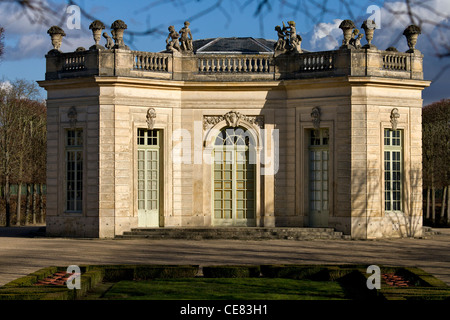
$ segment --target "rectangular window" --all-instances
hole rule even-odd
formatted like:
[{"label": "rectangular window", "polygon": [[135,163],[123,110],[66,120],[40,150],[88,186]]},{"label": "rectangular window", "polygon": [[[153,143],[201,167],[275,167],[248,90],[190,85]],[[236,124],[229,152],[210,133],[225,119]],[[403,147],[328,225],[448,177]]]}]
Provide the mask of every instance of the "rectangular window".
[{"label": "rectangular window", "polygon": [[402,211],[402,134],[401,130],[396,130],[384,129],[384,159],[385,201],[385,211]]},{"label": "rectangular window", "polygon": [[82,212],[83,188],[83,129],[70,129],[66,131],[66,211],[71,212]]}]

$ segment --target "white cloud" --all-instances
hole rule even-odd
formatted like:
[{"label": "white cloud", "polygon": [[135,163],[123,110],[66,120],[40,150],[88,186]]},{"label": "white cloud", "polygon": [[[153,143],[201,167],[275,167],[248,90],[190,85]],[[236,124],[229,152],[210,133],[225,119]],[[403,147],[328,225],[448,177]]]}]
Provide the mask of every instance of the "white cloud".
[{"label": "white cloud", "polygon": [[342,34],[342,30],[338,28],[342,20],[340,19],[336,19],[331,23],[320,23],[314,26],[314,30],[312,31],[312,35],[310,41],[311,49],[314,51],[324,51],[336,49],[340,45],[338,39]]}]

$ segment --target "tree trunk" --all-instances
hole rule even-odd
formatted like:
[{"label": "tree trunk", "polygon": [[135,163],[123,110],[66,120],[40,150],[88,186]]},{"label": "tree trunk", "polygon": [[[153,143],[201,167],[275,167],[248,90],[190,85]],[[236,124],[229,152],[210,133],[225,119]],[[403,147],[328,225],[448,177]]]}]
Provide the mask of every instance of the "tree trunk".
[{"label": "tree trunk", "polygon": [[10,218],[11,214],[10,209],[10,187],[9,178],[8,174],[5,178],[5,225],[6,227],[10,227]]},{"label": "tree trunk", "polygon": [[435,221],[435,213],[436,209],[435,204],[435,195],[436,191],[434,186],[432,186],[432,223],[436,222]]},{"label": "tree trunk", "polygon": [[441,208],[440,221],[441,223],[445,223],[444,219],[445,211],[446,200],[447,190],[447,186],[445,186],[443,190],[443,195]]},{"label": "tree trunk", "polygon": [[26,226],[29,222],[30,210],[30,186],[28,183],[26,186],[26,197],[25,214],[25,224]]},{"label": "tree trunk", "polygon": [[427,189],[427,195],[426,212],[426,219],[429,219],[430,217],[430,201],[431,189],[429,186]]},{"label": "tree trunk", "polygon": [[450,185],[448,186],[447,187],[448,194],[447,197],[447,224],[450,225]]},{"label": "tree trunk", "polygon": [[32,206],[32,215],[33,219],[32,223],[35,224],[36,224],[36,217],[37,209],[36,205],[37,195],[37,187],[35,183],[33,185],[33,189]]},{"label": "tree trunk", "polygon": [[22,188],[22,184],[20,181],[18,185],[17,195],[17,199],[16,216],[16,226],[20,226],[21,224],[21,198]]},{"label": "tree trunk", "polygon": [[44,213],[44,208],[43,199],[44,201],[43,192],[43,183],[39,184],[39,195],[40,199],[39,199],[40,217],[40,223],[44,223],[45,222]]}]

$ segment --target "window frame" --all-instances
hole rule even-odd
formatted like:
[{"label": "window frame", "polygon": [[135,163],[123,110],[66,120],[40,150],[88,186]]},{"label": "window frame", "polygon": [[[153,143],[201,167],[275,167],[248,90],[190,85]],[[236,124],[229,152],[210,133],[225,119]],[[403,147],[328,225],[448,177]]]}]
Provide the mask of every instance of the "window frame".
[{"label": "window frame", "polygon": [[[394,130],[390,128],[384,128],[383,131],[383,207],[385,212],[404,212],[404,169],[405,165],[404,160],[404,129],[398,129]],[[394,132],[399,134],[395,137],[392,135]],[[399,143],[397,144],[392,144],[393,140]],[[386,135],[388,131],[390,133],[388,138]],[[389,159],[387,159],[387,155],[389,155]],[[389,183],[389,191],[387,189]],[[387,164],[390,167],[387,169]],[[396,194],[396,193],[398,193],[398,199]]]},{"label": "window frame", "polygon": [[[79,214],[83,213],[84,203],[85,198],[84,194],[85,182],[85,164],[86,162],[84,158],[85,154],[84,150],[85,144],[85,132],[84,128],[65,128],[64,131],[64,202],[64,212],[71,214]],[[76,195],[78,193],[82,196],[78,201],[75,195],[73,199],[69,199],[69,153],[74,155],[73,161],[74,163],[73,177],[74,177],[73,181],[75,188],[72,192]],[[69,144],[69,132],[79,132],[78,137],[75,133],[74,139],[81,139],[75,142],[80,142],[82,143]],[[78,162],[81,162],[81,171],[79,173]],[[70,207],[69,202],[73,202],[74,207]],[[78,184],[80,184],[80,189],[78,189]]]}]

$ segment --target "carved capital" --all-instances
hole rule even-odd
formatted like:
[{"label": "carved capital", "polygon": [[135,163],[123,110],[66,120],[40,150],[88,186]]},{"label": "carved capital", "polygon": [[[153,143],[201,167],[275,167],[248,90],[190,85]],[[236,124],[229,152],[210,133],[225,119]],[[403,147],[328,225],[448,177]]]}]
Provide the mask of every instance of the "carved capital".
[{"label": "carved capital", "polygon": [[149,131],[150,130],[154,129],[155,120],[156,116],[156,112],[154,108],[149,108],[147,111],[146,117],[146,121],[148,126]]}]

